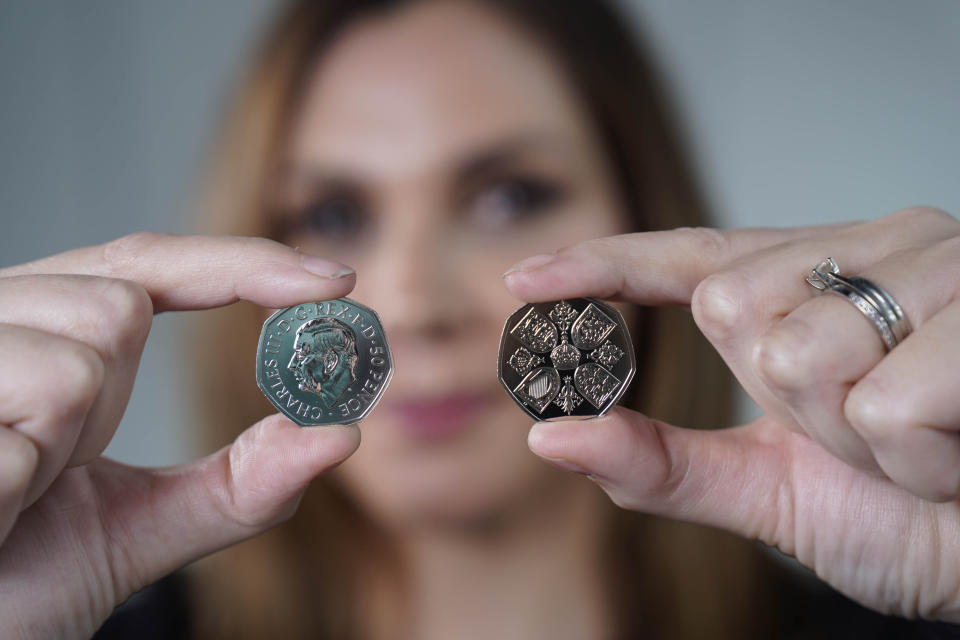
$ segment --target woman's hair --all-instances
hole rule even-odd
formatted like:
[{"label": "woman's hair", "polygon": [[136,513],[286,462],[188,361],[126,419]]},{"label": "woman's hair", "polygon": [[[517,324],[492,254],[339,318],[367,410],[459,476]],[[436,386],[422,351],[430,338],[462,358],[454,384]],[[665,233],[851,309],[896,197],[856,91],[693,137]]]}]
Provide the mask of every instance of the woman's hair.
[{"label": "woman's hair", "polygon": [[[664,96],[634,39],[634,32],[611,6],[597,0],[472,0],[502,12],[541,42],[554,57],[585,108],[610,163],[630,229],[648,231],[708,223],[665,107]],[[353,638],[361,634],[356,577],[359,557],[394,566],[378,531],[334,485],[321,478],[306,493],[297,516],[277,529],[202,562],[194,573],[198,638]],[[757,550],[751,544],[719,532],[621,510],[610,505],[606,526],[606,573],[618,637],[711,638],[757,637],[771,595],[762,584]],[[226,124],[208,183],[205,219],[216,233],[270,236],[269,186],[280,160],[289,127],[313,65],[336,37],[362,16],[401,9],[409,0],[295,0],[282,9],[255,55]],[[629,404],[659,419],[696,428],[724,426],[730,417],[731,377],[684,310],[642,308],[634,330],[640,367]],[[233,345],[256,344],[261,311],[242,303],[207,315],[195,342],[196,371],[201,380],[200,415],[207,446],[220,446],[234,439],[240,429],[272,411],[250,378],[246,392],[238,393],[236,376],[220,376],[224,357],[235,358],[229,369],[243,371],[249,354]]]}]

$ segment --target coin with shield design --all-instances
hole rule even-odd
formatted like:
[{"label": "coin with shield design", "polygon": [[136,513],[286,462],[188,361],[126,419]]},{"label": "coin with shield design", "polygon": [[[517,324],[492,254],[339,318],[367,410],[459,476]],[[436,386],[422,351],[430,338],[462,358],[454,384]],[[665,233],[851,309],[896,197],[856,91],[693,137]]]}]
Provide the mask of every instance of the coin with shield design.
[{"label": "coin with shield design", "polygon": [[257,351],[256,375],[258,386],[271,403],[284,415],[301,426],[351,424],[361,421],[372,411],[383,394],[392,376],[393,361],[383,328],[377,315],[372,309],[347,298],[307,303],[276,311],[263,325]]},{"label": "coin with shield design", "polygon": [[568,418],[587,418],[603,415],[622,398],[636,371],[635,354],[625,321],[617,309],[607,303],[591,298],[578,298],[566,300],[528,304],[515,311],[506,321],[501,339],[498,364],[498,377],[510,396],[531,417],[539,421]]}]

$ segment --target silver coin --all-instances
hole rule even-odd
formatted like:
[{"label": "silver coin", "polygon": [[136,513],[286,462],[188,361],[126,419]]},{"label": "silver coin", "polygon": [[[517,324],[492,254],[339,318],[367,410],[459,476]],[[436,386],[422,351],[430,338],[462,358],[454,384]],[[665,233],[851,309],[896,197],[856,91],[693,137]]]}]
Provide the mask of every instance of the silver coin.
[{"label": "silver coin", "polygon": [[383,394],[392,376],[393,361],[383,328],[376,313],[367,307],[347,298],[309,303],[286,308],[275,313],[263,324],[257,351],[256,375],[259,388],[275,407],[284,415],[301,426],[351,424],[361,421],[371,412]]},{"label": "silver coin", "polygon": [[603,415],[622,398],[636,371],[636,360],[628,329],[621,314],[609,304],[590,298],[572,299],[524,305],[507,319],[502,333],[498,363],[498,378],[510,396],[526,413],[536,420],[546,420],[576,417],[585,418]]}]

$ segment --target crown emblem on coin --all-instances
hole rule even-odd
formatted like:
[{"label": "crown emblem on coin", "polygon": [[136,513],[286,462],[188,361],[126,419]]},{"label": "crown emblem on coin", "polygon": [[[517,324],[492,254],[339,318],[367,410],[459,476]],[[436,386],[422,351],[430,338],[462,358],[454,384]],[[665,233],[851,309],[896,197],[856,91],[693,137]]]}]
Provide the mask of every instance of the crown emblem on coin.
[{"label": "crown emblem on coin", "polygon": [[507,319],[501,339],[498,377],[516,403],[537,421],[565,417],[588,417],[602,415],[623,396],[636,370],[635,358],[627,327],[620,313],[613,307],[601,301],[587,298],[524,305]]},{"label": "crown emblem on coin", "polygon": [[561,344],[557,345],[550,353],[550,359],[556,368],[562,370],[575,369],[579,363],[581,358],[580,351],[568,342],[567,332],[571,324],[577,317],[577,313],[570,304],[565,301],[559,301],[550,311],[548,316],[555,325],[561,337]]},{"label": "crown emblem on coin", "polygon": [[562,370],[575,369],[579,363],[581,358],[580,352],[577,348],[566,342],[552,349],[550,356],[551,361],[556,368]]}]

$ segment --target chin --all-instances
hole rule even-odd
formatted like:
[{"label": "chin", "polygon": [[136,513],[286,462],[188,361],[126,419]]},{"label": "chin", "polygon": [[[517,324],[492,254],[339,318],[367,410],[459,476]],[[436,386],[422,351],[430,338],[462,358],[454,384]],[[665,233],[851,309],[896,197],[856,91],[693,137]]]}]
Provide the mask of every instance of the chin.
[{"label": "chin", "polygon": [[526,436],[530,423],[513,405],[497,407],[488,418],[454,440],[441,443],[413,443],[398,437],[388,424],[369,424],[364,427],[363,443],[357,453],[337,469],[337,479],[371,517],[389,528],[405,529],[434,526],[472,526],[497,520],[534,496],[555,471],[530,452],[526,445]]}]

